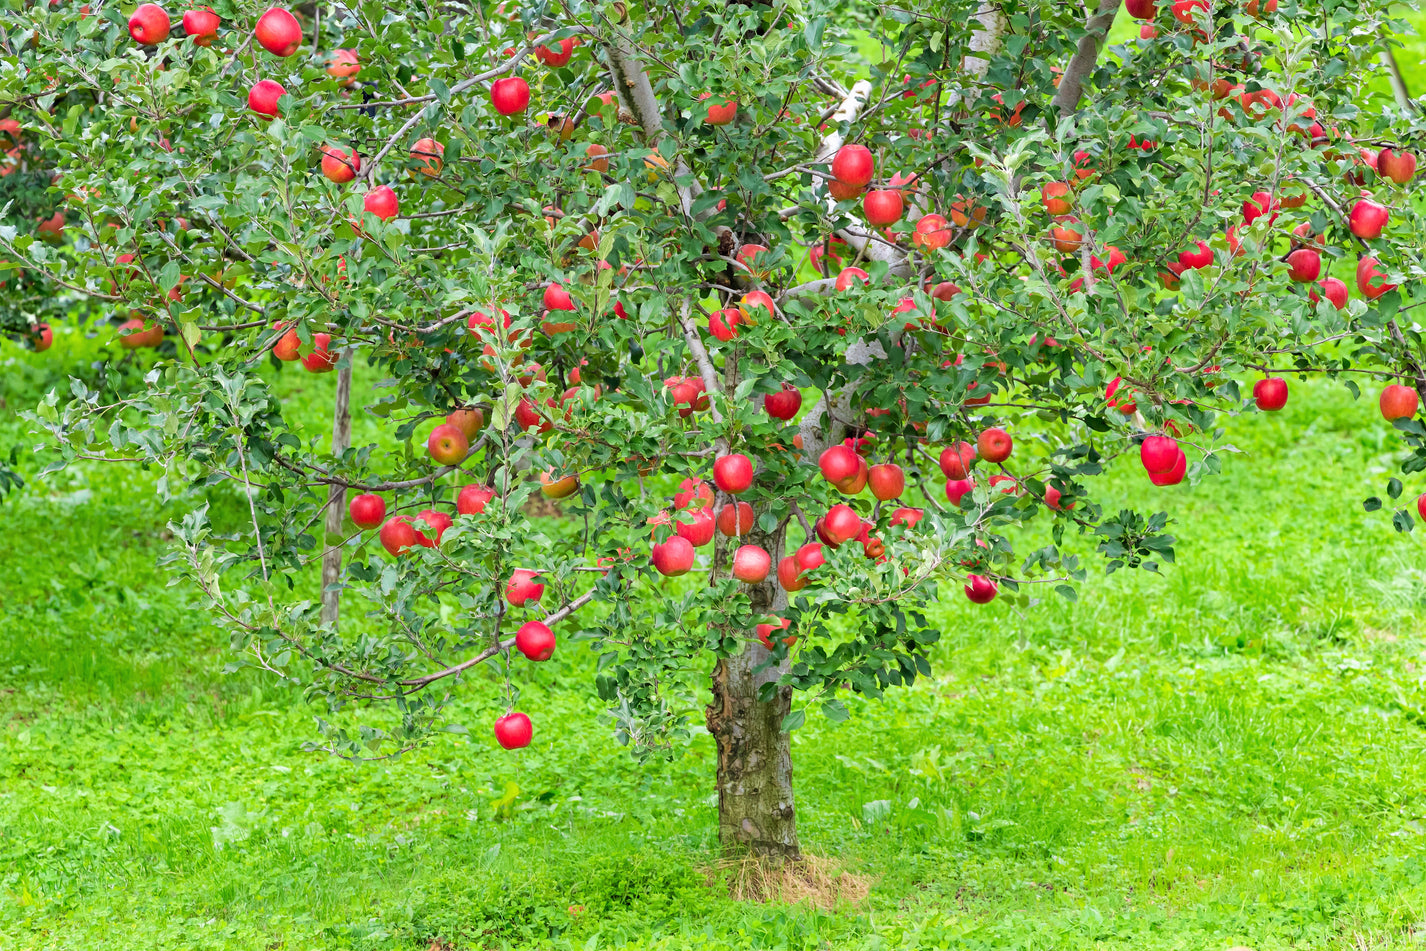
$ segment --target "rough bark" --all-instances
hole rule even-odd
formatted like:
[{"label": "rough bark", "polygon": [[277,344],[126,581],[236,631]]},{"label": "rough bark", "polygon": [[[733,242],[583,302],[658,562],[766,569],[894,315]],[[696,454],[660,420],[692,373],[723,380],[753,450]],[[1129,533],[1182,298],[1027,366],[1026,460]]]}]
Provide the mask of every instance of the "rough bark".
[{"label": "rough bark", "polygon": [[[340,545],[333,545],[324,541],[322,564],[322,622],[335,628],[339,622],[340,591],[328,589],[337,582],[341,572],[342,550]],[[334,457],[340,457],[350,445],[351,436],[350,395],[352,371],[350,366],[344,366],[338,372],[333,421],[332,452]],[[330,488],[324,524],[325,535],[328,539],[341,534],[346,506],[345,486],[333,484]]]},{"label": "rough bark", "polygon": [[[795,859],[800,855],[796,829],[790,736],[782,731],[782,720],[791,709],[791,688],[780,687],[771,701],[758,700],[761,686],[776,682],[787,669],[787,661],[764,668],[771,653],[755,641],[737,655],[718,661],[712,676],[712,701],[706,711],[707,727],[717,746],[717,779],[720,843],[727,854],[749,854],[777,861]],[[773,575],[764,583],[748,588],[754,612],[774,615],[786,607],[786,597]],[[758,544],[776,556],[783,550],[782,531],[770,534],[755,530],[737,543]]]},{"label": "rough bark", "polygon": [[1101,0],[1097,13],[1088,19],[1085,26],[1086,32],[1078,42],[1076,50],[1064,72],[1052,104],[1061,116],[1075,112],[1082,97],[1083,83],[1095,67],[1102,43],[1107,35],[1122,0]]}]

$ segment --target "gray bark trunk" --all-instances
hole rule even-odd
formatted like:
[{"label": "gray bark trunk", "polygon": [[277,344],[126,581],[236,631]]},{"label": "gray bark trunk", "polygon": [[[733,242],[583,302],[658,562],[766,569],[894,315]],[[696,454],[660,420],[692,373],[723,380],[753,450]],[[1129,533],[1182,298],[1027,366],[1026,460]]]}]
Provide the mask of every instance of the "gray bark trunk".
[{"label": "gray bark trunk", "polygon": [[[336,628],[339,622],[340,590],[327,590],[338,581],[341,572],[342,546],[330,544],[327,539],[341,536],[346,505],[345,486],[333,485],[329,487],[328,500],[324,523],[324,549],[322,561],[322,622]],[[339,457],[350,447],[351,435],[350,396],[352,373],[350,366],[343,366],[338,372],[333,421],[332,452],[334,457]]]},{"label": "gray bark trunk", "polygon": [[[712,674],[712,701],[706,710],[707,726],[716,743],[720,843],[727,854],[750,854],[781,861],[799,857],[794,805],[790,736],[782,731],[782,721],[791,708],[791,688],[781,687],[770,702],[759,701],[761,685],[776,682],[787,669],[787,662],[759,670],[771,653],[754,641],[739,654],[719,661]],[[786,597],[773,574],[764,583],[748,588],[754,611],[763,614],[779,613],[786,607]],[[782,531],[770,535],[756,530],[734,543],[758,544],[774,555],[775,564],[783,547]]]}]

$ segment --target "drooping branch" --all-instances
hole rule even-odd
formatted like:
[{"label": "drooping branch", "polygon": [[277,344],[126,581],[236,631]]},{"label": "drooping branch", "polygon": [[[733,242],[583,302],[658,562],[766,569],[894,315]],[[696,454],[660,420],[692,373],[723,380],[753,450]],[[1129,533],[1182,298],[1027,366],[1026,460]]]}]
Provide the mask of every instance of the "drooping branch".
[{"label": "drooping branch", "polygon": [[1059,117],[1075,112],[1082,97],[1084,82],[1095,67],[1102,44],[1106,37],[1122,0],[1100,0],[1098,11],[1085,22],[1085,33],[1078,42],[1076,50],[1061,77],[1057,92],[1052,102],[1052,111],[1057,110]]}]

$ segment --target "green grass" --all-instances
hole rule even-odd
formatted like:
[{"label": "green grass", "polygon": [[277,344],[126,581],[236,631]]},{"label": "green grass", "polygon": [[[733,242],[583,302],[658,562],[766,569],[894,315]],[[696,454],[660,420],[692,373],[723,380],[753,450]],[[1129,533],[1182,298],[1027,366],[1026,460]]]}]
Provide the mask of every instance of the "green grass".
[{"label": "green grass", "polygon": [[[1160,577],[1125,572],[1087,584],[1078,606],[1051,599],[1022,613],[951,599],[935,616],[944,633],[932,678],[881,703],[852,702],[853,720],[837,727],[814,715],[794,739],[802,843],[873,883],[867,901],[834,909],[734,903],[706,874],[715,846],[711,741],[700,735],[683,758],[639,768],[612,740],[591,688],[592,656],[575,644],[532,672],[521,706],[538,713],[537,744],[519,756],[501,753],[482,729],[394,761],[357,765],[303,752],[315,713],[289,688],[251,672],[225,676],[223,640],[183,588],[168,588],[154,565],[168,512],[154,509],[149,478],[131,469],[78,468],[6,501],[7,549],[0,578],[0,948],[424,948],[436,937],[462,948],[1041,948],[1414,947],[1426,912],[1426,788],[1422,536],[1393,533],[1386,514],[1362,511],[1391,468],[1393,437],[1372,406],[1333,386],[1296,384],[1287,411],[1234,420],[1226,472],[1195,486],[1157,491],[1129,467],[1107,479],[1102,499],[1172,511],[1180,561]],[[95,347],[67,330],[46,358],[7,351],[6,399],[18,403],[51,383],[50,370]],[[490,721],[496,693],[477,678],[463,689],[452,716],[472,724]],[[284,389],[331,385],[289,371]],[[0,423],[0,450],[21,437],[18,423]]]}]

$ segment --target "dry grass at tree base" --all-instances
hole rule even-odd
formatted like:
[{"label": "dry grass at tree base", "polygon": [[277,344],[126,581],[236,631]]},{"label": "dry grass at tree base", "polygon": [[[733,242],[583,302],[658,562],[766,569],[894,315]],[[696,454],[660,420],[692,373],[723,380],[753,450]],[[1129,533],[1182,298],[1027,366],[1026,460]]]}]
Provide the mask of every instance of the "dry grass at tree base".
[{"label": "dry grass at tree base", "polygon": [[776,903],[788,905],[805,905],[824,911],[846,910],[848,906],[858,906],[868,898],[872,884],[871,878],[846,871],[842,862],[804,853],[794,861],[751,855],[724,859],[707,871],[709,886],[715,888],[725,888],[729,898],[741,902]]}]

